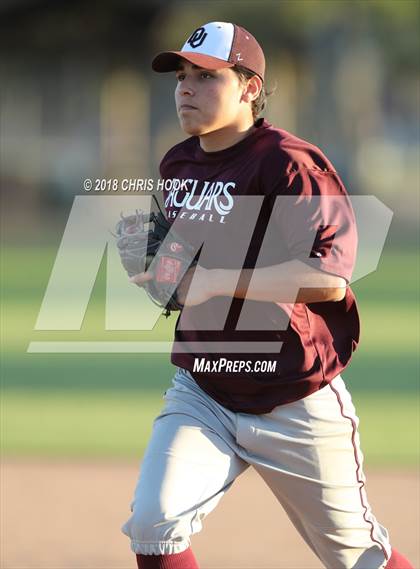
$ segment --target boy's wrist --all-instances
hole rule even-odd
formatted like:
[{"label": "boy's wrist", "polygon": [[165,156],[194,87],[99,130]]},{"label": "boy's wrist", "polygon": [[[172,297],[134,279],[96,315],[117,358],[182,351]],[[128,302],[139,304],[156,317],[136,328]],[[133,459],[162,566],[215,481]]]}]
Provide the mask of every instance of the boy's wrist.
[{"label": "boy's wrist", "polygon": [[222,296],[221,288],[221,278],[220,269],[210,269],[208,272],[209,283],[208,284],[211,297]]},{"label": "boy's wrist", "polygon": [[[208,271],[209,281],[209,288],[211,292],[212,297],[223,296],[233,296],[237,286],[240,273],[240,271],[224,269],[212,269]],[[231,284],[234,283],[234,286]]]},{"label": "boy's wrist", "polygon": [[224,296],[227,294],[226,289],[226,271],[223,269],[211,269],[208,274],[209,278],[209,286],[211,293],[212,297]]}]

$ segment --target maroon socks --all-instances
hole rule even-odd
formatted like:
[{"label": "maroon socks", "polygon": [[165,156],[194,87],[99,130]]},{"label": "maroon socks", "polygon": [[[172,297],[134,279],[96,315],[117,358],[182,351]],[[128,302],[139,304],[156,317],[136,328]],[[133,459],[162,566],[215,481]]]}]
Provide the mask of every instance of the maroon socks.
[{"label": "maroon socks", "polygon": [[[188,549],[178,554],[166,555],[144,555],[138,554],[136,555],[138,569],[200,569],[190,547]],[[414,569],[410,562],[401,554],[393,548],[392,554],[387,564],[385,569]]]},{"label": "maroon socks", "polygon": [[386,569],[414,569],[412,565],[404,556],[394,549],[392,549],[392,554],[385,568]]},{"label": "maroon socks", "polygon": [[164,555],[145,555],[137,554],[136,556],[138,569],[200,569],[190,547],[188,549],[178,554]]}]

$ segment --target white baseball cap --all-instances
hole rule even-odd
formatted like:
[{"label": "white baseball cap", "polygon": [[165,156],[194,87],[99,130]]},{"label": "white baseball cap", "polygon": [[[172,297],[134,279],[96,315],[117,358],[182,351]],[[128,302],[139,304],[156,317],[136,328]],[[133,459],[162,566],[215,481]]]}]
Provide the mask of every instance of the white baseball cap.
[{"label": "white baseball cap", "polygon": [[158,54],[152,61],[153,70],[159,72],[168,72],[177,70],[180,57],[192,63],[206,69],[219,69],[231,67],[237,65],[245,68],[257,74],[264,80],[265,64],[265,59],[263,51],[256,39],[247,30],[233,23],[219,22],[210,22],[198,28],[192,33],[184,44],[180,51],[168,51]]}]

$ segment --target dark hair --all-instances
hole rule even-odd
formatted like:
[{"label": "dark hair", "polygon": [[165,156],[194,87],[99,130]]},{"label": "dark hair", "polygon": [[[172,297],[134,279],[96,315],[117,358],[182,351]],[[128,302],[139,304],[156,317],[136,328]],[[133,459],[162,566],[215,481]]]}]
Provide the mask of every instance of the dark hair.
[{"label": "dark hair", "polygon": [[[273,93],[275,89],[268,91],[266,90],[264,82],[263,83],[262,88],[257,98],[252,101],[251,105],[252,113],[254,121],[255,121],[266,106],[267,98]],[[232,69],[238,76],[240,81],[244,83],[251,78],[257,74],[241,66],[235,65]]]}]

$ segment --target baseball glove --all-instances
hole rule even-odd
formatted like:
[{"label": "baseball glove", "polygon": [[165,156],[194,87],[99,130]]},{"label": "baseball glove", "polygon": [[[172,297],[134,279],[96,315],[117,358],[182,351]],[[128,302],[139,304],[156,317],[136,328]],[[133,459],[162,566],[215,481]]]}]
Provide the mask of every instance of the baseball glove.
[{"label": "baseball glove", "polygon": [[183,307],[177,296],[177,287],[188,268],[196,265],[193,247],[178,235],[171,231],[169,240],[163,243],[170,229],[171,225],[164,216],[155,197],[160,213],[146,213],[141,210],[136,210],[135,214],[126,216],[122,215],[116,226],[117,246],[122,264],[130,277],[148,270],[151,263],[156,257],[153,273],[153,279],[140,285],[145,289],[148,295],[154,303],[165,309],[164,314],[167,318],[172,311],[180,311]]}]

